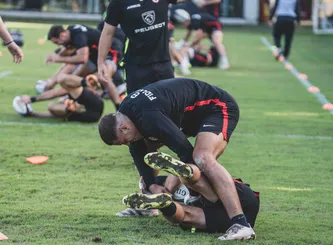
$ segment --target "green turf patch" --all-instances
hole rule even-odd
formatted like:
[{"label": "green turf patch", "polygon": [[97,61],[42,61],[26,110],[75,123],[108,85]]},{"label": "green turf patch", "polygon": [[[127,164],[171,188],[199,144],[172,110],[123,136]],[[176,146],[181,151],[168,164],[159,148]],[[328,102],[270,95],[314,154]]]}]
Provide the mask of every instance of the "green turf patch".
[{"label": "green turf patch", "polygon": [[[10,238],[2,244],[51,245],[103,244],[221,244],[216,238],[222,234],[193,234],[171,226],[162,217],[146,218],[120,218],[114,215],[125,208],[121,203],[121,197],[138,190],[138,174],[126,147],[107,147],[99,138],[96,125],[72,123],[65,124],[59,120],[45,120],[19,117],[14,111],[11,104],[14,97],[21,94],[35,95],[33,87],[37,80],[49,78],[60,65],[44,65],[45,56],[57,47],[47,41],[44,45],[38,45],[37,40],[45,37],[50,25],[13,23],[10,27],[21,28],[25,38],[25,61],[19,65],[13,64],[7,51],[2,48],[0,72],[12,70],[12,74],[0,78],[0,231]],[[193,69],[193,77],[204,80],[228,90],[239,102],[241,117],[239,124],[224,154],[219,160],[234,177],[240,177],[261,193],[261,210],[255,226],[258,241],[238,244],[333,244],[333,223],[330,218],[333,214],[333,193],[330,183],[333,172],[332,160],[333,138],[332,115],[322,109],[314,96],[308,92],[292,75],[273,59],[270,53],[261,43],[260,36],[271,38],[267,28],[226,28],[224,38],[232,68],[225,72],[215,69]],[[329,100],[333,102],[332,69],[332,36],[313,36],[310,29],[304,29],[297,32],[290,59],[300,72],[306,73],[313,85],[318,86]],[[32,166],[25,161],[26,157],[39,154],[51,157],[44,165]],[[34,110],[44,112],[47,108],[47,102],[33,104]],[[105,114],[114,110],[110,101],[105,101]],[[176,35],[179,39],[184,33],[176,29]]]}]

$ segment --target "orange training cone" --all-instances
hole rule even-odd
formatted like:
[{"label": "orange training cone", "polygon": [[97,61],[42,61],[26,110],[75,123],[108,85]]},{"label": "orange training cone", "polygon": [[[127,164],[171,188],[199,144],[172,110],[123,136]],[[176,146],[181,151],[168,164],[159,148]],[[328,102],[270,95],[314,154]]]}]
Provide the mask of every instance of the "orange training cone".
[{"label": "orange training cone", "polygon": [[320,92],[320,89],[319,88],[315,86],[312,86],[308,88],[308,92],[314,93],[319,92]]},{"label": "orange training cone", "polygon": [[333,110],[333,104],[331,103],[327,103],[329,104],[324,104],[322,108],[325,110]]},{"label": "orange training cone", "polygon": [[0,232],[0,241],[3,240],[8,240],[8,237],[4,235],[4,234]]},{"label": "orange training cone", "polygon": [[39,39],[38,39],[37,43],[40,45],[43,45],[45,43],[45,39],[43,38]]},{"label": "orange training cone", "polygon": [[45,163],[49,158],[48,156],[31,156],[33,157],[26,158],[26,162],[27,161],[32,164],[36,165]]},{"label": "orange training cone", "polygon": [[298,78],[299,76],[299,78],[304,80],[308,79],[308,76],[305,74],[299,74]]},{"label": "orange training cone", "polygon": [[285,69],[290,70],[294,67],[290,64],[286,64],[285,67]]}]

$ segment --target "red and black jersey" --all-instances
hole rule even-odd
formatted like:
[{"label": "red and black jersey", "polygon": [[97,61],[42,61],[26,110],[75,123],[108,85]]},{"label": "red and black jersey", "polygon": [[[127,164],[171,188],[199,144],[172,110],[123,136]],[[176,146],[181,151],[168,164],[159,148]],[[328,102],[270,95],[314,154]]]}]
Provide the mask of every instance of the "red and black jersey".
[{"label": "red and black jersey", "polygon": [[221,15],[221,10],[220,3],[216,3],[218,4],[213,4],[205,6],[203,9],[205,12],[217,18],[219,18]]},{"label": "red and black jersey", "polygon": [[68,47],[66,46],[72,47],[78,50],[79,49],[84,47],[88,47],[89,49],[89,59],[94,60],[95,58],[97,63],[97,51],[94,46],[98,46],[101,33],[99,30],[83,25],[77,24],[75,25],[71,25],[66,29],[70,31],[70,35],[71,41],[65,45],[63,46]]},{"label": "red and black jersey", "polygon": [[217,30],[221,31],[222,29],[221,23],[219,22],[217,18],[207,13],[201,13],[199,14],[193,14],[191,17],[191,23],[188,29],[195,30],[201,29],[210,36],[211,35],[213,31]]},{"label": "red and black jersey", "polygon": [[193,147],[183,132],[188,136],[195,136],[196,128],[201,121],[216,110],[227,110],[227,105],[232,104],[238,105],[231,95],[227,92],[217,87],[198,80],[185,78],[174,78],[153,83],[128,95],[121,104],[119,111],[130,118],[144,137],[148,140],[160,142],[174,151],[183,162],[192,162]]},{"label": "red and black jersey", "polygon": [[[211,47],[208,53],[203,53],[199,51],[194,51],[194,53],[193,57],[190,58],[190,62],[193,67],[202,67],[207,66],[212,67],[216,67],[218,63],[219,55],[215,47]],[[212,57],[210,63],[209,60],[208,56]]]}]

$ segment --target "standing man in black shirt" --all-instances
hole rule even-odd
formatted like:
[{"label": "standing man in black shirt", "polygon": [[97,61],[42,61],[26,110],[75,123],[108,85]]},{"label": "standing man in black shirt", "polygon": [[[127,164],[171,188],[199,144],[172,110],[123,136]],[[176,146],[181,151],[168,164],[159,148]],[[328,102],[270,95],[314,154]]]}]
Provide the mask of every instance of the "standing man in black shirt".
[{"label": "standing man in black shirt", "polygon": [[[101,80],[105,79],[107,74],[107,70],[104,62],[113,39],[116,28],[120,24],[122,29],[129,40],[128,47],[124,58],[127,89],[128,94],[147,85],[163,79],[173,78],[174,74],[173,67],[171,63],[169,51],[168,18],[168,7],[169,3],[175,3],[183,0],[142,0],[135,2],[128,0],[112,0],[108,6],[107,15],[99,44],[98,61],[98,73]],[[143,160],[146,150],[146,145],[142,139],[130,145],[130,151],[136,166],[145,165]],[[159,187],[157,185],[153,185],[150,190],[157,192]]]},{"label": "standing man in black shirt", "polygon": [[[232,177],[226,169],[215,160],[224,152],[233,131],[238,123],[239,115],[239,109],[236,101],[230,94],[223,90],[203,82],[192,79],[180,78],[174,78],[160,81],[149,85],[130,94],[126,97],[117,113],[107,115],[99,122],[99,130],[102,140],[109,145],[116,145],[129,144],[144,138],[147,144],[144,153],[148,153],[147,146],[152,143],[164,144],[177,154],[181,161],[185,163],[194,163],[206,175],[219,198],[225,207],[232,224],[225,237],[226,240],[254,239],[255,233],[247,221],[240,204]],[[150,166],[158,166],[162,169],[169,171],[173,167],[182,169],[183,177],[192,178],[194,169],[187,165],[180,166],[178,160],[154,153],[145,157],[150,162]],[[147,171],[142,175],[149,190],[155,183],[154,174]],[[197,136],[194,148],[188,140],[186,136]],[[161,193],[167,191],[172,193],[172,190],[161,189]],[[144,159],[134,159],[139,161]],[[167,161],[166,165],[162,165]]]},{"label": "standing man in black shirt", "polygon": [[128,92],[132,92],[153,82],[160,80],[174,77],[172,65],[170,61],[168,35],[168,7],[169,3],[176,3],[176,0],[145,0],[136,2],[125,0],[112,0],[109,4],[104,26],[100,41],[98,63],[99,67],[98,72],[101,79],[105,78],[106,72],[104,62],[113,39],[114,34],[118,24],[119,24],[129,40],[128,48],[125,57],[125,67],[127,88]]},{"label": "standing man in black shirt", "polygon": [[[64,47],[60,52],[48,56],[46,60],[47,63],[62,63],[75,64],[80,65],[73,74],[75,75],[84,76],[94,72],[97,68],[98,48],[99,40],[101,34],[99,30],[84,25],[76,24],[77,25],[72,25],[65,29],[60,25],[52,25],[48,34],[48,40],[51,40],[54,44],[61,45]],[[113,64],[112,59],[112,53],[110,53],[110,49],[107,50],[108,60],[103,62],[106,68],[107,74],[106,79],[100,81],[103,87],[107,89],[109,96],[113,101],[117,109],[121,101],[116,88],[112,80],[112,76],[116,70],[116,64]],[[61,52],[66,50],[68,47],[73,48],[77,51],[73,56],[61,56]]]}]

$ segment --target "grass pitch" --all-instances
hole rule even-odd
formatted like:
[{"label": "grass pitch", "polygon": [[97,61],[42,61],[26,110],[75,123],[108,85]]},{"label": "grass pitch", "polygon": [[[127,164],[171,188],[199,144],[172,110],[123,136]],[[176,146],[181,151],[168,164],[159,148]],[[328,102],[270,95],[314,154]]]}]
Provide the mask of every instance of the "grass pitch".
[{"label": "grass pitch", "polygon": [[[55,46],[48,42],[39,46],[36,41],[45,36],[50,25],[29,23],[9,23],[9,27],[22,29],[25,39],[25,61],[18,66],[11,63],[10,56],[3,47],[0,68],[0,73],[11,70],[11,74],[0,77],[0,231],[10,238],[1,244],[43,245],[114,244],[221,244],[216,238],[221,234],[192,234],[170,226],[162,217],[146,218],[118,218],[115,213],[126,208],[120,203],[123,196],[138,190],[138,176],[126,146],[108,148],[99,138],[96,125],[72,123],[65,124],[58,120],[45,120],[19,117],[13,110],[11,104],[14,96],[22,94],[34,95],[33,85],[39,79],[45,79],[55,72],[59,65],[44,65],[45,55],[55,50]],[[255,244],[333,244],[333,191],[330,185],[333,172],[332,158],[333,150],[333,116],[323,110],[317,101],[281,64],[274,61],[270,53],[260,41],[260,36],[265,36],[271,40],[270,31],[265,28],[235,28],[225,27],[225,41],[232,68],[225,72],[215,69],[193,69],[193,77],[219,86],[230,92],[239,102],[241,113],[240,122],[225,153],[219,160],[234,177],[240,177],[261,193],[261,208],[256,225],[257,240],[248,243]],[[308,75],[309,79],[329,100],[333,101],[332,36],[314,36],[309,29],[299,29],[296,34],[290,59],[299,71]],[[24,159],[29,156],[41,154],[51,157],[46,164],[38,166],[29,165]],[[35,111],[46,110],[47,101],[32,105]],[[113,105],[107,100],[105,113],[113,111]],[[175,31],[178,37],[182,36],[182,31]]]}]

